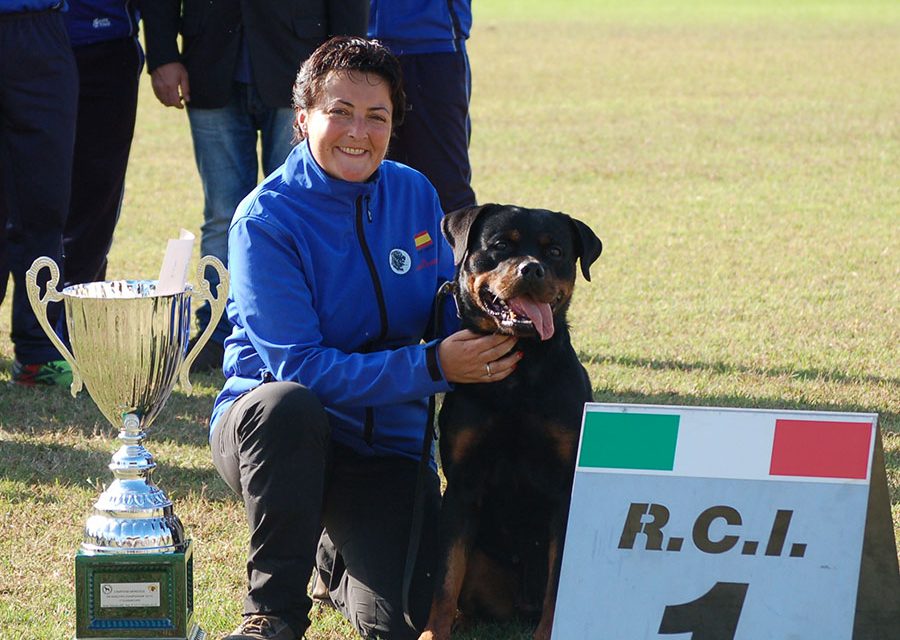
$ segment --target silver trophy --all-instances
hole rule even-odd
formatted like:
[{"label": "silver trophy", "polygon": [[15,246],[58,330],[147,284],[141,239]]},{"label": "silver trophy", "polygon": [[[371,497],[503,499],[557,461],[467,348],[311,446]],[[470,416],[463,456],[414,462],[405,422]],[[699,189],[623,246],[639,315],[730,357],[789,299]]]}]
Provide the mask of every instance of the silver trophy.
[{"label": "silver trophy", "polygon": [[[201,289],[195,293],[189,284],[180,292],[168,295],[156,295],[157,281],[111,281],[72,285],[58,292],[59,270],[52,258],[37,258],[26,275],[27,294],[41,326],[73,371],[71,392],[74,397],[84,384],[103,415],[120,430],[121,445],[108,465],[115,479],[100,496],[85,526],[82,546],[76,557],[76,640],[100,638],[168,638],[202,640],[206,635],[193,620],[192,549],[171,501],[150,477],[157,464],[142,444],[147,429],[161,410],[178,380],[186,394],[190,394],[189,367],[211,335],[223,311],[230,278],[221,261],[209,255],[201,259],[198,272]],[[192,296],[211,303],[211,320],[188,355]],[[71,353],[53,330],[47,316],[47,304],[63,300]],[[208,265],[218,271],[220,282],[215,298],[203,275]],[[38,273],[46,267],[51,272],[43,299],[39,293]]]}]

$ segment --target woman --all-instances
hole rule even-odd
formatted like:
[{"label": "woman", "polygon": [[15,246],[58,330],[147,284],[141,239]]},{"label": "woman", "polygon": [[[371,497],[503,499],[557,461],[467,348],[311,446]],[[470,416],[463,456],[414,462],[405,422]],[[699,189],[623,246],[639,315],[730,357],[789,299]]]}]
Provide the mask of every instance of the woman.
[{"label": "woman", "polygon": [[[511,373],[518,359],[512,338],[459,331],[443,339],[422,342],[431,322],[434,293],[452,274],[452,257],[439,232],[441,210],[436,192],[419,172],[384,159],[393,126],[401,119],[405,105],[398,62],[380,43],[342,36],[325,43],[303,64],[294,87],[295,129],[299,143],[285,163],[239,205],[229,233],[230,296],[226,307],[234,329],[225,344],[225,383],[210,418],[213,462],[225,481],[243,498],[251,533],[244,620],[227,639],[294,639],[303,636],[311,603],[305,591],[323,524],[339,556],[319,569],[327,578],[331,599],[364,637],[397,638],[417,637],[404,623],[400,593],[429,395],[448,390],[452,383],[501,380]],[[425,500],[426,525],[409,595],[414,618],[421,625],[427,616],[439,486],[433,460]]]}]

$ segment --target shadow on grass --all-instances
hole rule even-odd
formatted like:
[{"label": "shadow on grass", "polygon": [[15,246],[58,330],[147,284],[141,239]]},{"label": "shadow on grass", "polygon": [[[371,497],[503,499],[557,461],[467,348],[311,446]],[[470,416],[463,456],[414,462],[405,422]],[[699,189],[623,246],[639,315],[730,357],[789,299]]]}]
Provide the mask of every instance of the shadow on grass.
[{"label": "shadow on grass", "polygon": [[[594,402],[618,402],[638,404],[649,404],[702,407],[726,407],[764,409],[782,409],[790,411],[833,411],[851,413],[875,413],[871,407],[852,403],[800,402],[783,398],[767,398],[753,397],[752,407],[748,407],[748,396],[732,395],[707,395],[683,394],[675,392],[659,393],[644,393],[640,391],[612,391],[608,389],[599,389],[594,387]],[[887,424],[896,424],[900,419],[900,415],[892,411],[883,411],[878,413],[878,422],[883,428]]]},{"label": "shadow on grass", "polygon": [[[19,498],[30,501],[49,502],[54,499],[42,500],[36,486],[72,488],[100,492],[103,486],[109,485],[115,479],[107,467],[118,445],[114,442],[108,451],[77,449],[64,444],[53,444],[12,441],[0,441],[0,479],[20,484],[23,492]],[[213,468],[198,468],[179,466],[156,458],[157,468],[153,471],[152,479],[169,496],[185,496],[202,494],[205,499],[212,502],[233,501],[237,499]],[[9,489],[6,496],[16,498],[9,493],[17,490]]]},{"label": "shadow on grass", "polygon": [[[594,388],[593,402],[607,403],[651,404],[658,405],[748,408],[748,400],[747,396],[729,395],[697,395],[672,392],[649,394],[637,391],[625,392]],[[873,413],[871,406],[862,406],[850,403],[839,404],[825,403],[808,403],[792,401],[782,398],[763,398],[755,397],[752,401],[753,408],[764,409],[842,412],[853,413]],[[893,412],[878,412],[879,424],[883,430],[893,430],[900,420],[900,414]]]},{"label": "shadow on grass", "polygon": [[[827,371],[809,370],[799,373],[784,369],[769,369],[763,370],[720,363],[690,363],[634,358],[610,357],[590,357],[580,353],[583,362],[615,364],[659,370],[678,370],[685,371],[696,370],[713,371],[724,374],[757,373],[772,377],[780,377],[786,375],[798,376],[810,379],[852,383],[856,382],[896,384],[900,382],[888,378],[874,377],[856,377]],[[594,402],[729,407],[747,408],[748,397],[729,394],[713,394],[703,395],[666,392],[648,394],[638,391],[624,392],[595,387],[593,395]],[[852,403],[799,402],[780,397],[753,397],[753,408],[768,409],[844,412],[874,413],[872,406]],[[879,424],[884,430],[895,431],[900,427],[900,416],[897,412],[881,411],[879,415]]]},{"label": "shadow on grass", "polygon": [[626,356],[598,355],[579,352],[578,357],[584,364],[613,364],[627,367],[665,371],[711,371],[721,375],[743,374],[758,374],[773,378],[789,377],[801,380],[815,380],[850,383],[900,384],[900,379],[866,375],[854,375],[839,371],[810,368],[795,369],[784,367],[761,368],[744,366],[721,362],[688,362],[673,360],[660,360]]},{"label": "shadow on grass", "polygon": [[[0,440],[0,479],[22,485],[23,496],[8,496],[33,501],[43,499],[40,487],[58,486],[98,492],[114,480],[107,466],[120,444],[116,438],[120,430],[107,422],[85,389],[73,399],[68,388],[50,387],[22,387],[11,382],[0,382],[0,430],[15,437]],[[168,495],[183,496],[198,494],[211,501],[228,501],[236,499],[211,465],[205,468],[186,466],[159,456],[155,451],[163,445],[186,446],[199,451],[204,461],[208,460],[208,419],[221,375],[194,375],[195,395],[187,396],[179,390],[174,391],[160,413],[148,430],[145,445],[154,455],[157,466],[152,477]],[[0,358],[0,371],[11,369],[11,360]]]},{"label": "shadow on grass", "polygon": [[[85,388],[73,399],[67,387],[23,387],[11,382],[0,383],[0,428],[11,433],[42,435],[65,432],[88,438],[98,436],[113,438],[119,431],[118,426],[111,425],[94,403]],[[208,422],[217,388],[221,382],[221,376],[213,375],[191,376],[196,388],[193,396],[187,396],[178,388],[171,394],[162,410],[147,431],[149,437],[160,442],[166,441],[191,446],[205,446],[208,439]],[[11,370],[11,360],[0,358],[0,370]]]}]

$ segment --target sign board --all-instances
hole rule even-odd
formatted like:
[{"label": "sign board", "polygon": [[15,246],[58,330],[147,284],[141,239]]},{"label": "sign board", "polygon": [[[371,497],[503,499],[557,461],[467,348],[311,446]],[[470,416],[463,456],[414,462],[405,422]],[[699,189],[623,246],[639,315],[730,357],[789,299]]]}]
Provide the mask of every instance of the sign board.
[{"label": "sign board", "polygon": [[[803,412],[638,405],[588,404],[585,409],[552,639],[667,640],[855,640],[900,637],[900,598],[892,605],[890,593],[900,596],[900,584],[877,422],[874,414]],[[870,488],[876,467],[886,503],[880,507],[880,537],[890,536],[886,557],[865,564],[863,546],[870,533]],[[882,599],[863,625],[857,619],[858,599],[864,589]],[[861,585],[861,566],[879,565],[880,581],[876,588]]]}]

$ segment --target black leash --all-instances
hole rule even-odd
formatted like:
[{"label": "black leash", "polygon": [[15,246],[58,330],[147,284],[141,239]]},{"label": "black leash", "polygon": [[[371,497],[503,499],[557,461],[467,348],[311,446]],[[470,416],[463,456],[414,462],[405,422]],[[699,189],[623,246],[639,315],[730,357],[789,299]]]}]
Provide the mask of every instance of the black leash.
[{"label": "black leash", "polygon": [[[438,435],[435,426],[436,401],[435,396],[431,394],[428,405],[428,415],[423,436],[423,444],[418,467],[412,517],[404,569],[402,592],[402,603],[405,622],[412,630],[417,631],[412,619],[409,603],[409,594],[420,544],[425,514],[424,503],[426,482],[428,474],[432,442],[436,440]],[[445,297],[454,291],[455,283],[447,281],[441,286],[436,294],[433,310],[432,327],[433,337],[439,336],[441,327],[441,311]]]}]

